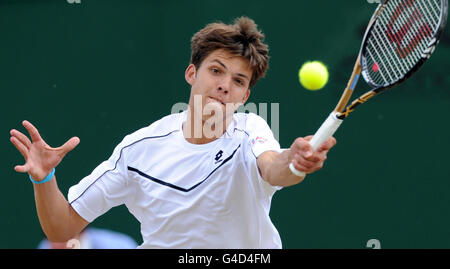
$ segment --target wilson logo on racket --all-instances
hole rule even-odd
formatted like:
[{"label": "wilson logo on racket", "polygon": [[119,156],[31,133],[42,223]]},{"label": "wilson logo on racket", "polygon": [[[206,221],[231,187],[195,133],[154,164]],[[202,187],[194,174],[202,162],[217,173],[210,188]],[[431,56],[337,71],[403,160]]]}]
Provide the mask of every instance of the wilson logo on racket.
[{"label": "wilson logo on racket", "polygon": [[[390,41],[396,45],[398,55],[402,58],[405,58],[413,52],[423,39],[428,37],[432,34],[432,30],[427,22],[424,14],[415,4],[415,0],[410,1],[401,1],[394,11],[390,21],[389,20],[387,33]],[[409,17],[405,17],[408,15],[409,13]]]}]

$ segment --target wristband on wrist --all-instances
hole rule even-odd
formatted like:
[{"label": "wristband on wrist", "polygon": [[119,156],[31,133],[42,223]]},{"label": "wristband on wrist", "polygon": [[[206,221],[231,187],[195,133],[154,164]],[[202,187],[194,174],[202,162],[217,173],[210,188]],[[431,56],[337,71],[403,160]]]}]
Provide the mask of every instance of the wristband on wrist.
[{"label": "wristband on wrist", "polygon": [[43,179],[44,180],[38,181],[34,180],[31,176],[32,175],[29,175],[29,179],[35,184],[41,184],[45,183],[49,181],[53,178],[55,172],[55,168],[53,168],[52,172]]}]

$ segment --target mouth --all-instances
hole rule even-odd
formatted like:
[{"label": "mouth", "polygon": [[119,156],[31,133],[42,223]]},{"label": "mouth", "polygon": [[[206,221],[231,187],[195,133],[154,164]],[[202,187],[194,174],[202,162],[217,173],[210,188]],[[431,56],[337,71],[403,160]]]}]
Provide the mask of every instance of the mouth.
[{"label": "mouth", "polygon": [[218,99],[210,96],[208,98],[221,104],[225,106],[225,103]]}]

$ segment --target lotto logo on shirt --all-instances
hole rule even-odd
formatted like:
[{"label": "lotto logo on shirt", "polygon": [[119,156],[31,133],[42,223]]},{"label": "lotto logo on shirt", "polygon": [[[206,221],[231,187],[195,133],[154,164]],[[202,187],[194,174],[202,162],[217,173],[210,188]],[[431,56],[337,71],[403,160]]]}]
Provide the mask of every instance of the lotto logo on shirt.
[{"label": "lotto logo on shirt", "polygon": [[223,151],[221,150],[216,154],[215,159],[216,162],[214,163],[216,164],[223,161],[222,157],[223,155]]},{"label": "lotto logo on shirt", "polygon": [[262,137],[258,137],[260,136],[256,137],[255,139],[252,139],[252,143],[253,145],[257,143],[263,144],[263,143],[267,142],[267,139]]}]

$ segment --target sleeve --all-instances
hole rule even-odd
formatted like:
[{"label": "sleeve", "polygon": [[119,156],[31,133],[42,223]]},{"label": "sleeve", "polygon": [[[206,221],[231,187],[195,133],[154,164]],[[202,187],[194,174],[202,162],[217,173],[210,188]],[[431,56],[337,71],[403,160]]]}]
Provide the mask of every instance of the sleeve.
[{"label": "sleeve", "polygon": [[267,196],[272,196],[276,190],[282,189],[283,187],[273,186],[263,179],[260,173],[256,159],[263,153],[267,151],[271,151],[282,152],[279,142],[275,138],[270,128],[264,119],[254,114],[250,113],[247,119],[246,126],[246,131],[248,134],[248,140],[246,144],[247,148],[247,165],[251,175],[257,178]]},{"label": "sleeve", "polygon": [[258,116],[254,114],[249,114],[246,124],[246,130],[249,135],[249,146],[253,153],[256,158],[263,153],[267,151],[272,151],[281,152],[280,145],[278,141],[274,137],[273,133],[268,125],[265,120]]},{"label": "sleeve", "polygon": [[77,213],[87,221],[92,222],[98,217],[106,212],[113,207],[128,203],[133,195],[133,190],[129,181],[124,159],[126,153],[127,147],[124,140],[114,150],[110,158],[102,163],[94,169],[92,173],[81,180],[78,184],[71,187],[68,193],[68,201]]}]

